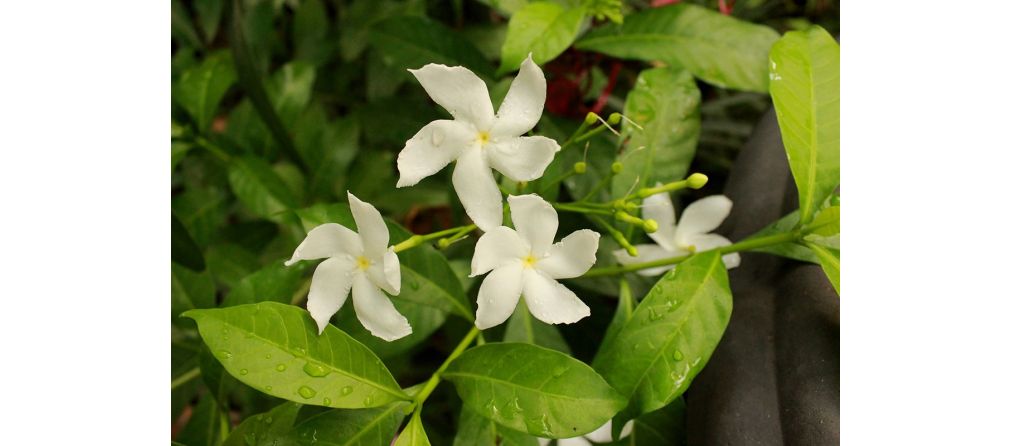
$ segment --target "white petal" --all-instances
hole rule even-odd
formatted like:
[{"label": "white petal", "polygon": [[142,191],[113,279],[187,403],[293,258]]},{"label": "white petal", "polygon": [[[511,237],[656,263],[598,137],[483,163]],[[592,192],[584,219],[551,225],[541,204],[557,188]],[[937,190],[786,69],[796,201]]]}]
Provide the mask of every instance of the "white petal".
[{"label": "white petal", "polygon": [[592,443],[580,436],[570,438],[558,439],[557,446],[592,446]]},{"label": "white petal", "polygon": [[489,164],[507,177],[515,181],[529,181],[540,178],[553,159],[560,147],[555,140],[541,136],[533,136],[529,137],[508,138],[492,142],[484,147],[488,152]]},{"label": "white petal", "polygon": [[386,251],[381,263],[371,264],[367,271],[372,282],[391,295],[398,295],[400,291],[401,276],[400,273],[400,265],[398,257],[391,247]]},{"label": "white petal", "polygon": [[477,144],[477,130],[471,125],[460,121],[448,120],[439,120],[429,123],[408,140],[404,148],[399,154],[397,160],[397,166],[400,176],[396,187],[413,186],[422,179],[439,171],[449,163],[457,159],[463,150]]},{"label": "white petal", "polygon": [[[612,426],[612,420],[607,422],[597,430],[585,435],[586,438],[596,443],[609,443],[614,441],[611,434]],[[634,423],[633,421],[628,421],[621,430],[620,439],[625,438],[631,434]]]},{"label": "white petal", "polygon": [[388,229],[379,211],[373,206],[360,200],[348,191],[348,197],[351,211],[363,244],[365,256],[374,262],[381,263],[389,244],[389,236]]},{"label": "white petal", "polygon": [[536,268],[555,279],[566,279],[580,276],[590,269],[596,261],[596,254],[599,243],[600,234],[588,229],[582,229],[572,233],[548,249],[544,258],[536,262]]},{"label": "white petal", "polygon": [[570,290],[555,280],[532,268],[524,268],[522,277],[523,289],[523,295],[530,311],[536,318],[548,324],[571,323],[576,322],[590,315],[590,309]]},{"label": "white petal", "polygon": [[457,161],[452,178],[454,188],[467,214],[481,230],[486,232],[502,224],[502,206],[501,193],[493,176],[479,149],[471,149],[465,151]]},{"label": "white petal", "polygon": [[519,237],[514,229],[503,226],[499,226],[488,231],[477,240],[471,265],[471,277],[483,274],[502,265],[507,262],[520,259],[528,255],[530,249],[527,243]]},{"label": "white petal", "polygon": [[476,313],[476,327],[481,330],[496,326],[504,322],[513,313],[522,291],[523,268],[520,261],[512,261],[493,270],[484,280],[479,290],[477,300],[478,307]]},{"label": "white petal", "polygon": [[518,196],[508,196],[512,221],[519,235],[529,243],[535,257],[539,258],[543,256],[553,243],[558,227],[558,216],[556,211],[551,205],[536,194],[529,194]]},{"label": "white petal", "polygon": [[387,341],[392,341],[408,335],[412,332],[411,326],[405,317],[399,313],[389,299],[376,285],[371,282],[366,274],[355,274],[352,292],[354,308],[359,320],[364,327],[375,336]]},{"label": "white petal", "polygon": [[[642,263],[672,257],[689,254],[689,251],[677,250],[668,250],[658,245],[645,244],[635,245],[639,255],[635,257],[630,256],[625,250],[617,250],[612,253],[618,262],[623,265]],[[656,276],[674,268],[674,265],[669,265],[645,269],[637,271],[638,274],[644,276]]]},{"label": "white petal", "polygon": [[[675,212],[669,193],[660,193],[644,198],[642,206],[642,215],[643,219],[654,219],[658,224],[658,231],[651,233],[646,234],[660,245],[667,249],[675,249],[676,245],[675,240],[676,229]],[[657,182],[657,187],[661,184]]]},{"label": "white petal", "polygon": [[551,439],[540,438],[538,437],[537,439],[539,446],[547,446],[551,441]]},{"label": "white petal", "polygon": [[342,254],[323,261],[317,267],[313,275],[307,300],[307,308],[310,314],[317,324],[320,335],[331,318],[344,304],[352,284],[356,264],[353,257]]},{"label": "white petal", "polygon": [[710,232],[719,226],[729,214],[733,203],[726,197],[722,195],[714,195],[694,202],[685,208],[677,229],[677,243],[683,246],[692,236]]},{"label": "white petal", "polygon": [[[705,251],[732,244],[730,240],[718,234],[702,234],[691,237],[689,240],[695,247],[697,251]],[[740,257],[739,253],[730,253],[722,256],[722,259],[727,269],[736,268],[740,263]]]},{"label": "white petal", "polygon": [[518,75],[513,81],[500,107],[491,132],[493,135],[502,137],[523,135],[533,129],[541,117],[546,97],[546,80],[542,70],[532,60],[530,55],[521,65]]},{"label": "white petal", "polygon": [[286,261],[284,265],[288,266],[300,260],[310,260],[331,257],[341,254],[346,254],[357,257],[363,253],[362,243],[359,235],[344,226],[334,223],[326,223],[312,229],[294,252],[290,260]]},{"label": "white petal", "polygon": [[418,70],[409,70],[418,80],[429,95],[434,101],[445,109],[456,119],[468,122],[474,125],[480,130],[489,130],[494,120],[494,113],[486,84],[470,70],[460,66],[450,67],[438,64],[428,64]]}]

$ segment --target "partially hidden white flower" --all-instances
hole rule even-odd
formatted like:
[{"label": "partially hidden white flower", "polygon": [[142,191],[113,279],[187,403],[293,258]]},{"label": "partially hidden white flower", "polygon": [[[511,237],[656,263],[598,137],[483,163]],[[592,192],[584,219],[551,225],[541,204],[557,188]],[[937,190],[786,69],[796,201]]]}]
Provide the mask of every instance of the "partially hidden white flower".
[{"label": "partially hidden white flower", "polygon": [[557,243],[553,243],[558,227],[558,214],[551,205],[535,194],[508,197],[514,229],[502,225],[488,231],[477,241],[471,267],[471,277],[490,272],[481,285],[477,299],[476,326],[482,330],[501,324],[512,314],[521,295],[525,296],[525,301],[533,316],[548,324],[573,323],[589,315],[591,310],[570,290],[555,280],[581,276],[595,263],[600,234],[587,229],[575,231]]},{"label": "partially hidden white flower", "polygon": [[358,232],[336,223],[327,223],[313,228],[285,264],[289,266],[297,261],[326,258],[315,270],[308,295],[307,308],[317,324],[320,335],[331,317],[345,304],[349,291],[353,294],[353,307],[361,324],[374,335],[387,341],[392,341],[411,334],[412,329],[406,318],[399,313],[384,292],[394,296],[399,294],[401,281],[399,260],[389,243],[389,233],[381,215],[375,207],[361,201],[348,191],[349,204]]},{"label": "partially hidden white flower", "polygon": [[520,136],[531,130],[540,119],[546,98],[546,80],[541,69],[527,56],[495,116],[486,84],[471,71],[463,67],[449,67],[437,64],[429,64],[417,70],[410,70],[433,100],[448,111],[454,119],[433,121],[416,133],[399,153],[397,164],[400,176],[396,187],[411,186],[442,169],[451,162],[456,162],[452,177],[454,188],[467,214],[485,232],[502,225],[502,205],[501,194],[492,172],[492,167],[513,181],[530,181],[541,177],[560,147],[553,139],[541,136]]},{"label": "partially hidden white flower", "polygon": [[[593,444],[610,443],[614,441],[611,434],[612,424],[612,420],[609,420],[602,426],[596,430],[583,436],[570,438],[558,439],[557,446],[592,446]],[[622,429],[619,440],[627,437],[632,433],[634,422],[630,420]],[[538,442],[540,446],[545,446],[550,443],[550,439],[538,438]]]},{"label": "partially hidden white flower", "polygon": [[[663,193],[647,197],[643,201],[642,209],[643,219],[654,219],[658,224],[658,231],[646,234],[658,244],[648,244],[636,245],[638,256],[634,258],[624,250],[613,251],[618,263],[625,264],[639,263],[703,251],[732,244],[730,240],[720,235],[709,233],[718,227],[730,213],[732,206],[732,201],[722,195],[710,196],[694,202],[687,206],[678,224],[669,194]],[[646,276],[654,276],[675,268],[675,264],[641,270],[637,273]],[[722,258],[726,268],[733,268],[739,265],[741,256],[737,253],[729,253]]]}]

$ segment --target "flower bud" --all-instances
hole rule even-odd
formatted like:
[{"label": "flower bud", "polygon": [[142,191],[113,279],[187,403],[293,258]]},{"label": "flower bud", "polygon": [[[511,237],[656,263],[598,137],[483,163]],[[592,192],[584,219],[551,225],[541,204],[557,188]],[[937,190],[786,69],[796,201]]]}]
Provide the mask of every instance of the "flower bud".
[{"label": "flower bud", "polygon": [[590,125],[597,121],[599,117],[596,113],[592,112],[589,112],[586,116],[584,120],[585,125]]},{"label": "flower bud", "polygon": [[698,189],[702,187],[707,183],[708,179],[706,175],[699,173],[694,173],[687,178],[687,186],[693,189]]},{"label": "flower bud", "polygon": [[586,172],[587,168],[587,163],[583,161],[580,161],[575,163],[573,167],[573,171],[577,174],[582,174]]},{"label": "flower bud", "polygon": [[442,238],[437,241],[437,245],[439,249],[445,249],[452,243],[446,238]]},{"label": "flower bud", "polygon": [[623,163],[617,161],[611,164],[611,172],[616,175],[617,174],[621,173],[623,170]]},{"label": "flower bud", "polygon": [[621,117],[622,117],[620,113],[614,113],[610,114],[607,120],[607,123],[611,125],[615,125],[621,122]]},{"label": "flower bud", "polygon": [[650,233],[655,233],[658,229],[658,223],[653,219],[645,219],[642,226],[645,232]]}]

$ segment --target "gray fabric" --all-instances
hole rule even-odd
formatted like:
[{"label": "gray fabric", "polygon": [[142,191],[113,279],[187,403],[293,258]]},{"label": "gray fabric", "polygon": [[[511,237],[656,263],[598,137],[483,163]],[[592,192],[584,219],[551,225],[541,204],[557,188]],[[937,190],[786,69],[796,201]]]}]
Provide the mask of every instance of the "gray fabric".
[{"label": "gray fabric", "polygon": [[[789,260],[766,254],[743,253],[741,266],[730,271],[734,308],[727,331],[707,366],[697,377],[686,395],[688,444],[699,445],[826,445],[839,443],[839,298],[819,266]],[[734,203],[733,212],[719,231],[735,241],[742,240],[797,207],[796,190],[791,178],[774,112],[770,110],[756,127],[751,139],[742,150],[727,182],[725,193]]]}]

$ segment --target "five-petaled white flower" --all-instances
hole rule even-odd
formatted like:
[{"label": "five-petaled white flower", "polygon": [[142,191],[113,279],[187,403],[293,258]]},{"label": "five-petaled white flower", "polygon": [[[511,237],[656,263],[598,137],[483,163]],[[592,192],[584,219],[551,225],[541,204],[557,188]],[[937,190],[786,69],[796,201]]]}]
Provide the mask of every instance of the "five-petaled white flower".
[{"label": "five-petaled white flower", "polygon": [[558,227],[558,214],[552,206],[536,194],[509,196],[508,200],[515,229],[499,226],[488,231],[477,241],[471,267],[471,277],[490,272],[481,285],[477,299],[476,326],[482,330],[501,324],[512,314],[521,295],[525,296],[525,301],[531,313],[540,320],[550,324],[573,323],[589,315],[591,310],[570,290],[555,280],[577,277],[585,273],[595,262],[600,234],[587,229],[575,231],[557,243],[553,243]]},{"label": "five-petaled white flower", "polygon": [[[557,441],[557,446],[592,446],[593,444],[610,443],[614,441],[612,437],[612,420],[608,420],[605,424],[596,430],[583,436],[559,439]],[[623,439],[629,436],[633,429],[634,421],[629,421],[622,429],[619,439]],[[540,446],[546,446],[550,443],[550,439],[538,438],[538,442]]]},{"label": "five-petaled white flower", "polygon": [[520,136],[531,130],[540,119],[546,98],[546,80],[541,69],[527,56],[495,116],[486,84],[471,71],[463,67],[449,67],[437,64],[428,64],[418,70],[410,70],[433,100],[448,111],[454,119],[433,121],[416,133],[399,153],[397,164],[400,176],[396,187],[410,186],[439,171],[451,162],[456,161],[452,179],[457,195],[470,218],[485,232],[501,226],[503,209],[500,190],[490,168],[515,181],[528,181],[540,178],[560,147],[553,139],[541,136]]},{"label": "five-petaled white flower", "polygon": [[[631,257],[625,250],[614,251],[614,255],[619,263],[628,264],[645,262],[703,251],[732,244],[730,240],[720,235],[708,233],[720,225],[730,213],[732,206],[732,201],[722,195],[710,196],[694,202],[686,207],[678,225],[676,221],[674,208],[669,195],[665,193],[648,196],[643,202],[642,209],[643,218],[655,220],[659,226],[657,231],[648,234],[658,245],[648,244],[636,245],[639,256]],[[654,276],[675,268],[675,264],[642,270],[637,273],[646,276]],[[737,253],[729,253],[722,258],[726,268],[733,268],[739,265],[741,256]]]},{"label": "five-petaled white flower", "polygon": [[399,294],[401,281],[399,259],[389,244],[389,233],[381,215],[374,206],[361,201],[348,191],[348,197],[352,214],[358,229],[357,233],[337,223],[323,224],[311,230],[285,265],[290,265],[298,261],[328,258],[317,266],[313,276],[308,296],[307,309],[317,324],[320,335],[331,317],[339,310],[346,300],[349,290],[353,293],[354,309],[361,324],[374,335],[387,341],[392,341],[408,335],[413,331],[406,318],[398,312],[390,300],[382,291],[394,296]]}]

